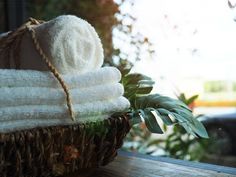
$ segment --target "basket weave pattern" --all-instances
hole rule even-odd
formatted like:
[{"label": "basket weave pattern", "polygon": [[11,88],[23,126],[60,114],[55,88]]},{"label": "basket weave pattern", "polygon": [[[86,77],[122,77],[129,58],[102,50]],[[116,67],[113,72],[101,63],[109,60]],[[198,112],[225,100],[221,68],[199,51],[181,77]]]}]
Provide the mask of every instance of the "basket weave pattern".
[{"label": "basket weave pattern", "polygon": [[112,117],[103,121],[96,127],[96,123],[89,123],[76,125],[41,128],[5,134],[0,134],[0,177],[40,177],[59,176],[81,170],[87,168],[94,168],[105,165],[113,160],[117,154],[117,149],[121,147],[123,139],[130,129],[130,125],[126,116],[121,116],[117,117]]}]

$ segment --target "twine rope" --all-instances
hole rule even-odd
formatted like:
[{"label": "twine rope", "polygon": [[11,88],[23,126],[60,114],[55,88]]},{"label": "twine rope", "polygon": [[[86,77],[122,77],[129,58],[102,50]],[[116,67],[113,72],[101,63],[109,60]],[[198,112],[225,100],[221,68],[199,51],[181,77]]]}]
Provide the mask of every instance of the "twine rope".
[{"label": "twine rope", "polygon": [[70,95],[68,88],[66,84],[55,67],[52,64],[46,55],[41,48],[37,38],[35,30],[30,26],[34,25],[38,25],[44,22],[44,21],[37,20],[32,18],[30,18],[28,22],[27,22],[17,29],[16,30],[9,33],[5,36],[1,38],[0,39],[0,55],[3,51],[4,53],[4,59],[7,59],[5,65],[10,68],[10,56],[12,52],[14,54],[16,59],[15,60],[16,69],[20,67],[19,55],[21,39],[27,30],[30,34],[35,47],[42,59],[46,64],[49,69],[53,74],[56,79],[58,80],[64,91],[65,92],[67,105],[70,116],[74,122],[75,118],[73,110],[72,103]]},{"label": "twine rope", "polygon": [[71,99],[70,94],[68,88],[66,84],[55,67],[52,64],[40,46],[40,45],[36,36],[36,33],[34,29],[28,25],[27,28],[27,29],[30,33],[35,47],[39,54],[50,70],[57,79],[61,85],[66,95],[67,106],[69,111],[70,117],[71,115],[72,120],[76,120],[75,119],[72,107]]}]

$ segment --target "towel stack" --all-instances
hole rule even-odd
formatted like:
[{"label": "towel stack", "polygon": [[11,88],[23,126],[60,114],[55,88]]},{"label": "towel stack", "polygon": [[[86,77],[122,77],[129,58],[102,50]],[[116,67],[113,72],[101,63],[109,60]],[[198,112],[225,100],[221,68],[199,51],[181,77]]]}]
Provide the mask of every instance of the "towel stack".
[{"label": "towel stack", "polygon": [[[103,50],[99,39],[93,27],[86,22],[74,16],[62,16],[38,26],[34,26],[39,41],[46,54],[51,58],[51,63],[57,68],[60,73],[62,78],[67,85],[72,99],[73,110],[75,114],[75,121],[71,121],[66,104],[65,94],[59,83],[50,71],[43,71],[45,66],[41,65],[26,65],[27,61],[37,60],[42,62],[34,48],[27,33],[23,38],[21,52],[22,69],[27,70],[16,70],[0,69],[0,132],[7,132],[38,127],[75,124],[79,122],[92,121],[109,117],[112,113],[123,111],[129,107],[129,101],[122,96],[124,91],[123,86],[119,83],[121,76],[120,71],[113,67],[101,67],[103,60]],[[28,48],[24,46],[32,46]]]},{"label": "towel stack", "polygon": [[63,90],[50,72],[43,72],[31,70],[0,70],[0,122],[1,120],[0,129],[3,132],[31,128],[38,126],[62,125],[107,118],[112,113],[122,111],[130,106],[127,99],[122,96],[124,91],[122,85],[118,82],[121,77],[120,73],[115,67],[105,67],[94,71],[82,74],[70,74],[62,75],[64,81],[68,84],[70,93],[72,97],[72,102],[76,118],[75,122],[71,120],[66,106],[65,95]]}]

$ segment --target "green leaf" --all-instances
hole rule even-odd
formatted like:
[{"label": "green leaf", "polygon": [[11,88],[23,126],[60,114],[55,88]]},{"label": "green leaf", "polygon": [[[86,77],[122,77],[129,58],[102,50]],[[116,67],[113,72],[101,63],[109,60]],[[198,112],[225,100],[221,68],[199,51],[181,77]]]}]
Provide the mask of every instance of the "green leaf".
[{"label": "green leaf", "polygon": [[[155,109],[153,108],[146,108],[149,109],[149,110],[154,112],[158,115],[157,116],[161,118],[163,122],[167,125],[171,125],[174,124],[174,120],[173,122],[169,115],[170,114],[172,114],[170,112],[164,109],[162,111],[162,108]],[[164,110],[164,115],[163,113]]]},{"label": "green leaf", "polygon": [[132,99],[138,95],[144,95],[148,94],[152,91],[154,83],[155,83],[150,77],[140,74],[132,73],[134,74],[128,74],[123,76],[121,82],[123,84],[125,91],[124,96],[127,98],[132,102]]},{"label": "green leaf", "polygon": [[129,74],[124,77],[124,81],[125,79],[126,83],[131,84],[137,84],[141,81],[152,81],[152,85],[154,84],[151,78],[147,76],[140,74],[132,73],[134,74]]},{"label": "green leaf", "polygon": [[181,123],[184,122],[186,123],[187,122],[185,118],[186,117],[184,117],[180,114],[173,112],[172,113],[177,120],[177,121]]},{"label": "green leaf", "polygon": [[180,100],[187,105],[188,105],[194,102],[198,97],[198,95],[195,95],[187,99],[185,95],[186,94],[181,93],[178,97],[179,101]]},{"label": "green leaf", "polygon": [[196,134],[195,133],[191,128],[188,123],[185,122],[181,122],[180,124],[186,131],[187,132],[192,135],[196,137]]},{"label": "green leaf", "polygon": [[147,127],[150,132],[155,133],[162,134],[163,132],[160,126],[157,121],[155,116],[153,115],[151,111],[147,110],[140,110],[140,112],[141,114],[144,119],[145,123]]},{"label": "green leaf", "polygon": [[129,69],[123,69],[121,72],[122,75],[124,76],[128,74],[131,70],[131,68],[127,68]]},{"label": "green leaf", "polygon": [[185,94],[181,93],[178,97],[178,99],[185,103],[186,103],[186,99]]},{"label": "green leaf", "polygon": [[130,124],[133,125],[137,124],[142,122],[142,120],[140,116],[140,113],[138,112],[132,111],[134,112],[129,113],[129,116],[133,118],[131,119],[130,120]]},{"label": "green leaf", "polygon": [[190,125],[191,127],[194,131],[195,133],[196,131],[196,135],[197,134],[201,137],[205,138],[209,138],[208,134],[205,128],[201,122],[196,119],[194,119],[194,127],[191,123]]},{"label": "green leaf", "polygon": [[167,110],[160,108],[156,109],[154,109],[157,114],[163,121],[166,125],[174,125],[172,124],[176,123],[174,119],[173,121],[172,118],[174,118],[174,115],[170,112]]},{"label": "green leaf", "polygon": [[198,95],[195,95],[191,97],[187,100],[186,104],[188,105],[194,102],[198,97]]},{"label": "green leaf", "polygon": [[155,82],[151,80],[141,80],[138,82],[141,86],[142,85],[150,86],[155,84]]},{"label": "green leaf", "polygon": [[141,109],[149,107],[147,106],[149,102],[149,100],[144,98],[147,98],[143,96],[144,97],[141,97],[135,98],[135,105],[131,105],[135,108],[133,109]]},{"label": "green leaf", "polygon": [[132,109],[135,110],[143,110],[142,114],[141,114],[145,120],[145,122],[148,128],[151,132],[162,133],[163,131],[157,121],[155,115],[151,112],[155,112],[161,119],[165,125],[173,125],[174,123],[178,123],[189,133],[196,136],[196,134],[201,137],[207,138],[208,136],[206,131],[204,127],[201,122],[200,122],[193,116],[191,111],[182,101],[159,95],[160,94],[155,94],[153,95],[137,96],[135,97],[132,105]]},{"label": "green leaf", "polygon": [[137,89],[136,93],[139,94],[148,94],[152,91],[153,87],[143,87],[138,89]]}]

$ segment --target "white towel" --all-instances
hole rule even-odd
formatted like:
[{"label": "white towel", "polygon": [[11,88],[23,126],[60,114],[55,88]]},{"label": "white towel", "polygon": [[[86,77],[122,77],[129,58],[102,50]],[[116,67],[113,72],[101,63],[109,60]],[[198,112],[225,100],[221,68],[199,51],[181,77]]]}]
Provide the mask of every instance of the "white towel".
[{"label": "white towel", "polygon": [[[40,25],[34,26],[35,31],[41,47],[45,53],[49,58],[51,62],[57,69],[61,74],[71,73],[73,72],[80,73],[84,73],[96,69],[100,68],[103,63],[104,56],[103,55],[103,50],[101,42],[94,28],[87,22],[75,16],[69,15],[63,15],[49,21]],[[21,67],[20,69],[47,70],[49,70],[44,63],[33,45],[32,40],[28,32],[22,39],[20,55]]]},{"label": "white towel", "polygon": [[[73,106],[73,111],[75,115],[75,121],[71,120],[65,100],[65,95],[58,81],[48,69],[36,50],[29,33],[24,34],[21,42],[20,57],[21,68],[27,70],[12,70],[0,69],[0,132],[8,132],[20,130],[24,130],[39,127],[75,124],[81,122],[102,120],[105,119],[114,112],[122,112],[129,108],[130,104],[128,100],[121,96],[123,93],[123,87],[118,83],[121,78],[120,72],[115,68],[109,67],[101,68],[103,61],[103,50],[101,42],[93,27],[85,21],[74,16],[68,15],[58,17],[44,24],[31,26],[36,31],[36,36],[41,47],[50,60],[53,65],[58,70],[66,84],[71,94]],[[0,57],[0,68],[4,59]],[[12,67],[14,63],[12,65],[13,58],[10,58]]]},{"label": "white towel", "polygon": [[[61,87],[61,86],[57,80],[53,75],[51,72],[43,72],[32,70],[16,70],[0,69],[0,87]],[[97,85],[102,85],[108,83],[117,83],[121,79],[121,75],[118,69],[114,67],[103,67],[96,70],[87,73],[81,74],[78,73],[62,75],[62,77],[69,88],[86,88]]]},{"label": "white towel", "polygon": [[[18,106],[25,105],[58,105],[66,103],[66,99],[64,91],[62,88],[56,88],[36,87],[0,87],[0,107]],[[107,84],[95,86],[87,88],[78,88],[69,90],[71,96],[72,104],[80,104],[89,102],[100,101],[105,101],[105,100],[117,98],[123,95],[124,91],[123,86],[119,83],[112,84]]]},{"label": "white towel", "polygon": [[32,119],[26,119],[11,121],[1,121],[0,126],[0,133],[6,133],[13,132],[17,131],[30,129],[40,127],[58,126],[71,125],[75,125],[79,123],[82,123],[99,121],[107,119],[110,116],[107,114],[99,114],[101,115],[91,116],[82,116],[74,121],[68,118],[62,118],[64,119],[59,118],[51,119],[47,119],[41,118],[36,120]]},{"label": "white towel", "polygon": [[[29,119],[35,120],[40,119],[50,120],[51,119],[70,119],[70,116],[67,109],[66,105],[31,105],[33,106],[27,105],[23,105],[25,106],[9,107],[0,108],[0,122],[7,121],[11,121]],[[84,117],[89,116],[87,117],[103,114],[111,114],[115,112],[118,112],[123,111],[128,108],[129,108],[130,104],[128,100],[127,99],[123,97],[119,97],[119,98],[111,100],[101,101],[91,102],[83,104],[77,104],[73,105],[75,116],[75,120],[80,120],[80,117]]]}]

